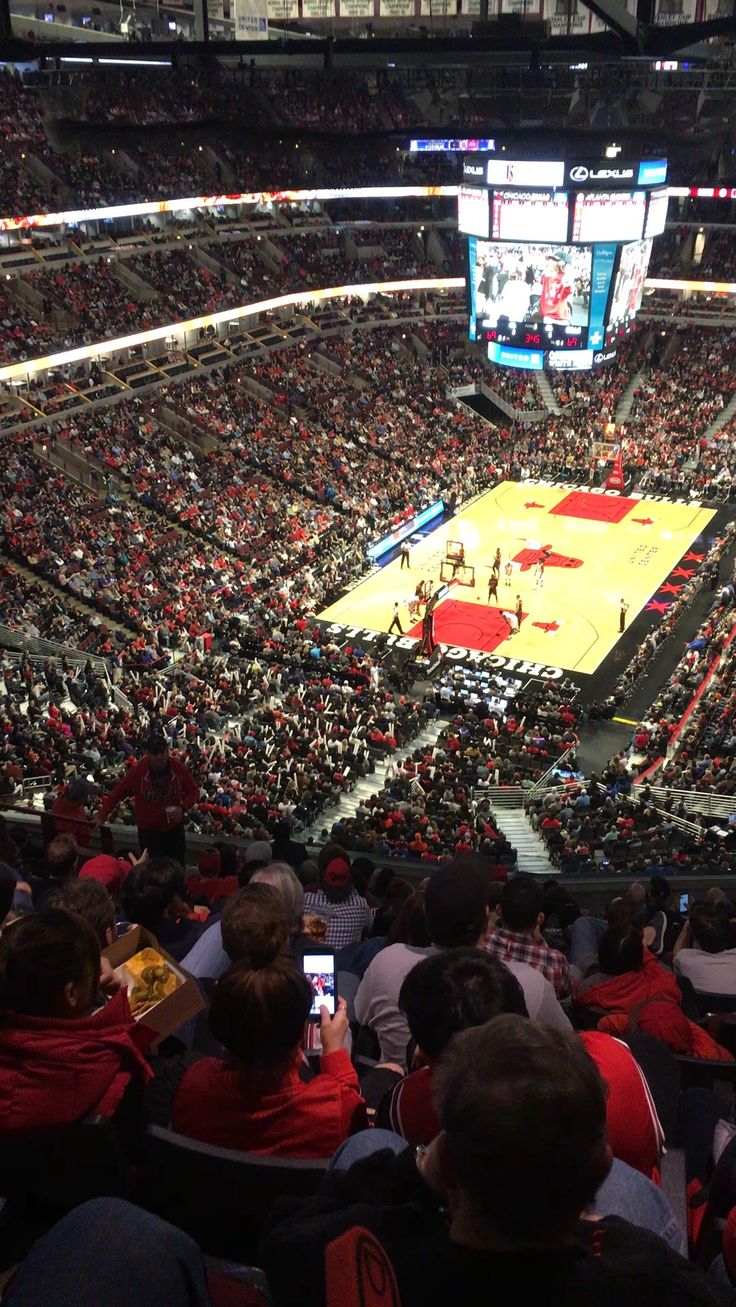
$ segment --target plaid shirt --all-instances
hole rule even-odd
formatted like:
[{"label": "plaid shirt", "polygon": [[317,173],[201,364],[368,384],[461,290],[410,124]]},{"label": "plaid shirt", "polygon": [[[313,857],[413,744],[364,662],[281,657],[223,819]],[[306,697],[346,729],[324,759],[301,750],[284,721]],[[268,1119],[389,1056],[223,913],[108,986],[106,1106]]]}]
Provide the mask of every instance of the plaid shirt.
[{"label": "plaid shirt", "polygon": [[530,932],[517,932],[500,926],[486,937],[484,947],[500,961],[512,960],[525,963],[540,971],[553,986],[558,998],[563,999],[571,994],[571,981],[569,963],[562,953],[535,939]]},{"label": "plaid shirt", "polygon": [[328,947],[338,950],[354,942],[359,941],[370,925],[372,918],[372,913],[365,899],[353,888],[346,899],[339,901],[332,901],[320,890],[305,892],[304,915],[320,917],[328,924],[324,943]]}]

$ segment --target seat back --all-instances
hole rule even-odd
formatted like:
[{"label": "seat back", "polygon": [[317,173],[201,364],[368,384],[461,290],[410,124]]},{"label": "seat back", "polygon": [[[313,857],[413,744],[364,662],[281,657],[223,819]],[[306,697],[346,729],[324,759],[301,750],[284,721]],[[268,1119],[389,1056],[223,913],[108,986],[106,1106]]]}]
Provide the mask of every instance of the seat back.
[{"label": "seat back", "polygon": [[384,1249],[372,1233],[361,1227],[355,1227],[329,1244],[325,1255],[326,1307],[401,1307],[399,1292],[392,1265]]},{"label": "seat back", "polygon": [[730,994],[710,993],[693,990],[698,1011],[699,1017],[705,1017],[715,1014],[736,1013],[736,994]]},{"label": "seat back", "polygon": [[3,1267],[22,1259],[36,1238],[74,1207],[88,1200],[103,1196],[129,1197],[133,1190],[133,1174],[113,1124],[107,1117],[94,1116],[68,1126],[0,1136],[0,1191],[3,1201],[0,1223]]},{"label": "seat back", "polygon": [[193,1140],[161,1127],[152,1126],[148,1129],[145,1169],[141,1198],[145,1206],[189,1233],[208,1255],[245,1261],[255,1259],[262,1227],[274,1201],[283,1196],[304,1197],[316,1192],[327,1164],[326,1160],[286,1159],[255,1155],[218,1147]]}]

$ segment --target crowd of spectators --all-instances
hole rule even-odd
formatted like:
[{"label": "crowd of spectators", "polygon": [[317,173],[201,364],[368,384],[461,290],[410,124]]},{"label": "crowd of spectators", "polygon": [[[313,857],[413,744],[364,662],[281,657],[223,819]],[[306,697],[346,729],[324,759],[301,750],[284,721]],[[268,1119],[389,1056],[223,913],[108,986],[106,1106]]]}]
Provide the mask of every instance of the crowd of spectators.
[{"label": "crowd of spectators", "polygon": [[562,795],[552,793],[545,799],[534,800],[530,808],[530,819],[546,845],[551,861],[564,875],[587,874],[648,876],[678,874],[716,877],[730,871],[734,852],[710,841],[703,842],[699,831],[679,825],[677,819],[686,815],[672,803],[669,812],[661,810],[651,800],[645,785],[634,789],[623,757],[612,761],[600,777],[594,776],[586,786],[572,786]]},{"label": "crowd of spectators", "polygon": [[[374,1295],[382,1256],[392,1265],[404,1307],[495,1292],[500,1301],[620,1302],[624,1284],[648,1302],[727,1307],[736,1281],[734,1190],[731,1104],[710,1090],[679,1094],[692,1065],[711,1083],[733,1071],[728,1023],[707,1029],[693,1019],[705,985],[735,1002],[733,907],[716,888],[683,915],[670,908],[672,877],[720,878],[733,870],[732,836],[719,837],[672,799],[659,806],[633,775],[669,752],[658,780],[675,789],[735,793],[735,580],[718,572],[730,533],[717,542],[662,624],[665,634],[705,583],[716,601],[629,746],[586,783],[575,777],[582,713],[569,682],[548,682],[540,693],[495,672],[442,669],[421,699],[399,691],[357,639],[335,644],[313,616],[362,569],[366,544],[439,496],[459,502],[505,475],[591,481],[590,440],[610,422],[637,358],[638,340],[625,342],[614,370],[558,380],[562,413],[516,431],[488,424],[446,398],[447,387],[490,374],[465,347],[463,325],[425,319],[283,348],[85,413],[72,387],[49,382],[43,452],[22,436],[7,441],[0,476],[0,546],[39,580],[4,562],[0,571],[0,625],[107,658],[108,678],[94,661],[0,655],[0,794],[24,797],[43,784],[56,836],[43,850],[24,827],[0,830],[0,1139],[22,1146],[23,1200],[54,1159],[45,1134],[104,1119],[132,1168],[129,1193],[145,1204],[153,1177],[142,1133],[147,1124],[217,1147],[317,1166],[287,1203],[259,1198],[215,1274],[228,1279],[228,1302],[320,1307],[359,1285]],[[16,1175],[5,1169],[3,1235],[22,1267],[3,1295],[19,1306],[85,1297],[115,1307],[150,1299],[181,1307],[210,1307],[202,1252],[176,1225],[192,1194],[154,1206],[172,1225],[121,1199],[74,1207],[71,1185],[45,1187],[42,1217],[13,1232]],[[623,447],[631,480],[700,495],[728,495],[734,425],[706,448],[703,433],[733,393],[733,339],[723,332],[685,336],[638,390]],[[136,257],[134,268],[159,294],[154,308],[184,316],[275,284],[297,289],[311,276],[333,280],[343,254],[302,232],[284,239],[278,277],[247,241],[222,242],[222,278],[187,250]],[[131,925],[144,927],[192,979],[203,1012],[159,1038],[150,1012],[134,1021],[127,989],[104,950],[123,944]],[[562,872],[640,876],[596,918],[562,886],[521,877],[495,801],[509,785],[527,791],[531,821]],[[125,303],[107,262],[54,270],[41,293],[91,335],[143,319],[143,306]],[[318,98],[309,79],[274,73],[269,85],[284,120],[359,132],[376,117],[370,84],[335,82]],[[218,107],[206,85],[172,76],[124,114],[140,123],[161,122],[169,83],[178,119],[204,117]],[[686,1148],[692,1225],[683,1229],[661,1184],[666,1145]],[[87,858],[94,825],[115,813],[138,834],[141,854]],[[70,451],[108,474],[104,498],[67,479],[45,456]],[[126,75],[88,99],[88,113],[117,122],[132,83]],[[418,236],[393,230],[384,267],[422,269]],[[334,822],[334,807],[381,762],[385,785]],[[518,409],[538,406],[535,388],[502,372],[490,379]],[[197,185],[199,171],[172,150],[160,185]],[[335,1013],[321,1003],[327,978],[308,946],[336,952]],[[415,859],[432,874],[418,887],[371,858]],[[196,875],[184,869],[184,823],[207,841]],[[534,785],[564,760],[565,786],[537,798]],[[318,860],[294,837],[325,822]],[[391,92],[382,112],[403,127],[409,109]],[[357,1223],[372,1266],[345,1251]],[[324,1272],[340,1236],[342,1289]],[[210,1169],[207,1206],[226,1213],[217,1186]],[[3,80],[22,127],[26,98]],[[81,1155],[73,1195],[87,1197]],[[411,745],[432,720],[434,743]]]},{"label": "crowd of spectators", "polygon": [[[334,823],[330,838],[351,848],[379,856],[413,858],[432,863],[446,856],[478,851],[494,865],[514,865],[510,847],[496,825],[491,805],[494,788],[512,786],[531,788],[565,753],[567,766],[574,770],[579,712],[567,692],[547,687],[541,694],[526,693],[515,698],[505,714],[500,712],[480,674],[462,703],[463,711],[452,716],[431,747],[416,750],[394,769],[383,790],[360,803],[354,816]],[[442,685],[427,697],[435,709],[453,713],[455,689],[449,681],[449,694]],[[489,792],[478,803],[479,791]]]},{"label": "crowd of spectators", "polygon": [[691,267],[689,275],[698,280],[733,281],[736,270],[736,230],[725,229],[708,229],[706,233],[705,244],[700,261]]},{"label": "crowd of spectators", "polygon": [[642,489],[660,493],[677,492],[695,497],[727,497],[730,490],[730,474],[718,464],[714,471],[709,447],[701,462],[701,455],[706,448],[706,431],[730,400],[734,390],[733,360],[736,338],[732,332],[724,329],[704,330],[691,327],[681,334],[674,353],[667,362],[649,370],[635,392],[631,409],[624,426],[623,450],[625,468]]},{"label": "crowd of spectators", "polygon": [[730,525],[712,543],[689,579],[685,580],[680,591],[676,594],[659,623],[648,632],[614,686],[610,702],[620,704],[626,701],[649,668],[656,655],[673,634],[684,614],[688,612],[694,600],[706,586],[712,593],[719,589],[721,560],[732,544],[736,530]]},{"label": "crowd of spectators", "polygon": [[[381,259],[363,260],[346,258],[337,235],[325,228],[283,236],[269,232],[268,253],[262,257],[261,234],[255,229],[246,237],[214,240],[207,225],[176,245],[158,249],[163,239],[181,239],[181,233],[148,230],[140,228],[151,244],[141,243],[133,256],[121,241],[122,248],[96,257],[23,273],[22,278],[42,300],[36,317],[16,299],[6,307],[7,330],[1,346],[7,362],[30,356],[56,344],[67,348],[122,333],[213,312],[259,298],[313,288],[379,279],[383,275],[404,277],[440,275],[435,264],[417,261],[417,250],[411,251],[411,237],[418,241],[418,233],[386,227],[388,242],[399,232],[394,263],[387,267]],[[124,280],[128,268],[145,284],[135,290]]]}]

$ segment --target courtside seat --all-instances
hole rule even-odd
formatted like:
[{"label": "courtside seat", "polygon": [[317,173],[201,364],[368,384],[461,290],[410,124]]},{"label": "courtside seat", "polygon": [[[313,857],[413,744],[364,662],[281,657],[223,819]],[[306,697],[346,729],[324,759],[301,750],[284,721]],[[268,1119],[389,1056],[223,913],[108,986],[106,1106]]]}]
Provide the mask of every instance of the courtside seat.
[{"label": "courtside seat", "polygon": [[248,1263],[255,1259],[262,1227],[274,1201],[283,1196],[305,1197],[316,1192],[327,1165],[327,1160],[285,1159],[259,1155],[221,1148],[190,1139],[164,1128],[151,1126],[148,1131],[143,1183],[138,1197],[145,1207],[188,1232],[208,1255]]}]

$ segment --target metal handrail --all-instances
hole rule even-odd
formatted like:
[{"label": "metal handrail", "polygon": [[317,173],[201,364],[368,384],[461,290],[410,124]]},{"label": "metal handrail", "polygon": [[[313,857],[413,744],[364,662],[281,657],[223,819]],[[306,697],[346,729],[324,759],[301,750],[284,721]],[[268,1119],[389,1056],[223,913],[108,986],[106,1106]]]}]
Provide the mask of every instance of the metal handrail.
[{"label": "metal handrail", "polygon": [[736,813],[736,796],[720,795],[707,791],[691,791],[662,786],[653,786],[643,782],[651,794],[655,804],[671,799],[678,804],[682,803],[685,808],[689,811],[720,817],[727,817]]},{"label": "metal handrail", "polygon": [[473,803],[477,804],[480,800],[490,798],[493,808],[509,808],[514,807],[519,808],[523,807],[523,797],[526,792],[520,785],[490,785],[486,787],[477,787],[473,789],[472,794]]},{"label": "metal handrail", "polygon": [[33,662],[42,662],[51,657],[62,658],[75,665],[85,665],[88,661],[97,673],[105,678],[113,701],[117,706],[128,712],[133,712],[133,703],[118,686],[113,683],[110,676],[107,658],[40,637],[27,637],[13,628],[0,624],[0,644],[12,653],[18,655],[24,654]]},{"label": "metal handrail", "polygon": [[12,650],[26,653],[33,658],[45,659],[49,657],[65,658],[71,662],[85,664],[88,660],[95,669],[103,675],[107,670],[106,659],[100,655],[85,652],[76,647],[67,645],[40,637],[30,637],[13,628],[0,624],[0,643]]},{"label": "metal handrail", "polygon": [[539,779],[532,788],[525,792],[529,797],[536,796],[538,797],[542,790],[546,791],[557,788],[566,788],[547,784],[548,779],[555,771],[559,770],[560,766],[576,749],[577,745],[570,745],[550,766],[544,774]]}]

